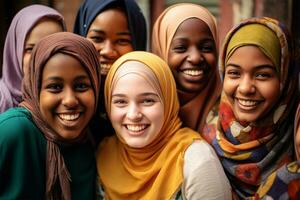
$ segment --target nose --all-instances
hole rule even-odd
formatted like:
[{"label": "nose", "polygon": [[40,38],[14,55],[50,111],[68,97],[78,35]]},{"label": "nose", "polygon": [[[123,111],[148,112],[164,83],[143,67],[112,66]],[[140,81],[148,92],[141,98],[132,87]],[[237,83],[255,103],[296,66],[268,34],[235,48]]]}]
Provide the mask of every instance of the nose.
[{"label": "nose", "polygon": [[193,64],[193,65],[197,65],[198,64],[203,60],[203,56],[201,52],[200,51],[197,47],[192,47],[189,52],[188,54],[187,61]]},{"label": "nose", "polygon": [[242,76],[239,83],[238,88],[238,92],[240,92],[240,93],[245,95],[254,94],[256,90],[255,89],[255,83],[254,81],[250,76],[246,75],[244,76]]},{"label": "nose", "polygon": [[139,106],[135,104],[131,104],[128,109],[127,112],[126,116],[129,120],[134,121],[139,121],[141,120],[143,116],[138,107]]},{"label": "nose", "polygon": [[77,106],[78,106],[79,102],[75,92],[70,88],[66,88],[64,94],[63,92],[62,103],[65,107],[69,108],[73,108]]},{"label": "nose", "polygon": [[115,48],[112,42],[108,40],[107,40],[103,43],[102,47],[99,52],[100,54],[100,56],[104,56],[108,58],[116,58],[118,55],[118,53]]}]

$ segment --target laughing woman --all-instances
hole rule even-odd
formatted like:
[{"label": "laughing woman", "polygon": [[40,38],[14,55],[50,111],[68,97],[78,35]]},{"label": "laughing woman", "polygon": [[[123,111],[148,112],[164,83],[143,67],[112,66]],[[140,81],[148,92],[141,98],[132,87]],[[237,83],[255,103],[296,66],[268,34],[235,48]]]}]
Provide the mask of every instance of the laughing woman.
[{"label": "laughing woman", "polygon": [[[102,86],[103,88],[106,76],[111,66],[115,61],[117,59],[124,54],[136,50],[146,50],[147,38],[146,22],[144,16],[135,0],[85,0],[78,11],[74,27],[74,32],[86,38],[92,42],[98,51],[98,55],[101,66]],[[102,137],[99,133],[111,134],[114,132],[105,110],[104,102],[103,89],[100,93],[99,112],[99,119],[96,117],[93,128],[96,141],[100,141]]]},{"label": "laughing woman", "polygon": [[216,110],[218,105],[221,92],[221,82],[217,66],[218,54],[218,39],[216,23],[214,16],[205,8],[199,5],[188,3],[176,4],[166,9],[159,17],[156,21],[153,29],[152,38],[152,52],[164,59],[168,64],[172,70],[176,82],[178,95],[180,103],[180,110],[179,114],[182,120],[184,125],[201,133],[206,121],[206,119],[210,112]]},{"label": "laughing woman", "polygon": [[[292,44],[283,25],[270,18],[253,18],[244,21],[230,31],[225,39],[224,47],[221,53],[220,65],[223,72],[224,82],[219,112],[219,118],[212,124],[206,127],[203,135],[207,138],[212,138],[212,144],[221,160],[223,166],[235,193],[241,199],[254,196],[259,186],[263,185],[262,181],[273,172],[293,159],[294,150],[293,145],[293,124],[296,107],[298,103],[297,85],[298,71],[292,58],[293,54]],[[289,199],[288,187],[278,187],[282,189],[276,191],[271,199],[277,199],[282,195]],[[288,185],[291,180],[287,175],[281,181],[282,185]],[[270,181],[266,187],[271,187],[274,182]]]},{"label": "laughing woman", "polygon": [[96,169],[94,151],[88,137],[88,124],[96,110],[100,84],[100,73],[97,53],[93,45],[85,39],[74,34],[65,32],[66,33],[56,33],[41,40],[36,46],[32,54],[32,59],[28,71],[24,78],[23,87],[24,100],[19,108],[13,108],[0,115],[0,178],[0,199],[45,199],[49,200],[58,199],[70,200],[95,199],[95,185]]},{"label": "laughing woman", "polygon": [[97,167],[101,185],[103,186],[106,199],[130,199],[134,200],[141,199],[147,200],[160,199],[231,199],[231,189],[218,158],[211,147],[202,139],[198,133],[188,128],[181,128],[182,124],[178,116],[179,106],[176,91],[176,85],[170,69],[164,61],[156,55],[145,52],[131,52],[123,56],[116,61],[108,74],[105,85],[105,102],[107,111],[115,131],[116,135],[104,139],[98,148],[97,157]]}]

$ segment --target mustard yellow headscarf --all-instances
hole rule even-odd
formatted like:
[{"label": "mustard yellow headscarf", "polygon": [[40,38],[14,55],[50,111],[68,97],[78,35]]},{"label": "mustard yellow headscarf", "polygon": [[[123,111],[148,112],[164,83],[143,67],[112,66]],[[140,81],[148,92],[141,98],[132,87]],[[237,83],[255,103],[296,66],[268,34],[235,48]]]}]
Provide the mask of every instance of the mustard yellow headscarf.
[{"label": "mustard yellow headscarf", "polygon": [[[112,90],[114,86],[115,79],[118,79],[118,71],[123,64],[129,61],[135,61],[140,62],[150,69],[156,78],[151,78],[159,83],[153,83],[161,88],[158,93],[162,95],[162,102],[164,106],[164,123],[160,132],[151,144],[143,148],[132,148],[125,143],[120,137],[118,133],[114,136],[105,138],[99,147],[97,155],[97,167],[101,183],[104,188],[105,194],[107,199],[128,199],[132,200],[139,199],[147,200],[166,199],[171,199],[179,189],[183,180],[183,161],[184,153],[188,146],[196,139],[201,139],[197,133],[187,128],[181,128],[181,122],[178,116],[179,106],[176,90],[176,85],[171,72],[166,63],[156,55],[146,52],[136,51],[124,55],[114,63],[107,76],[105,84],[105,101],[108,114],[110,117],[111,98]],[[137,67],[134,72],[131,68],[131,73],[141,73]],[[146,70],[141,69],[142,72]]]},{"label": "mustard yellow headscarf", "polygon": [[227,46],[225,63],[227,63],[228,59],[232,56],[233,52],[240,47],[245,46],[252,45],[256,46],[272,61],[276,68],[277,72],[280,72],[281,59],[281,47],[278,38],[275,33],[274,31],[273,31],[269,28],[263,25],[259,24],[249,24],[239,29],[235,32]]}]

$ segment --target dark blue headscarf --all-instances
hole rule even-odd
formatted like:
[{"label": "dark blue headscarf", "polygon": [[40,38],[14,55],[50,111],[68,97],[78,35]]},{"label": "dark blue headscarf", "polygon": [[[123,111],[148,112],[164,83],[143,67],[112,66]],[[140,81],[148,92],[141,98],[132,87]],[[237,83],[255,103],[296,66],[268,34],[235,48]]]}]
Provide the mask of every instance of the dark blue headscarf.
[{"label": "dark blue headscarf", "polygon": [[89,27],[98,14],[111,7],[112,4],[116,5],[120,7],[124,8],[127,16],[129,30],[131,34],[132,38],[133,46],[134,50],[146,50],[147,36],[146,22],[141,10],[137,4],[134,0],[85,0],[79,9],[74,26],[74,33],[81,35],[86,37]]}]

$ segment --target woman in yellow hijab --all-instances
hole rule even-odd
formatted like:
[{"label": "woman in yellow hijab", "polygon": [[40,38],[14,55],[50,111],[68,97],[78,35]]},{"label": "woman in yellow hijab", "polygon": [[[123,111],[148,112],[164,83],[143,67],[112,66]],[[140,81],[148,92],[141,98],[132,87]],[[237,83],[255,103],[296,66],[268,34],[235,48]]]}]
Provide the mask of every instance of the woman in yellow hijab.
[{"label": "woman in yellow hijab", "polygon": [[213,150],[196,132],[188,128],[181,128],[182,124],[178,116],[179,106],[176,90],[176,85],[171,71],[165,62],[157,56],[150,53],[137,51],[126,54],[117,60],[113,65],[107,76],[105,84],[105,101],[106,109],[117,135],[105,138],[98,148],[97,157],[97,166],[100,182],[105,192],[105,199],[141,199],[145,200],[162,199],[231,199],[231,188],[218,159]]}]

